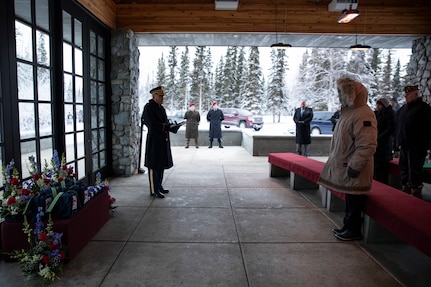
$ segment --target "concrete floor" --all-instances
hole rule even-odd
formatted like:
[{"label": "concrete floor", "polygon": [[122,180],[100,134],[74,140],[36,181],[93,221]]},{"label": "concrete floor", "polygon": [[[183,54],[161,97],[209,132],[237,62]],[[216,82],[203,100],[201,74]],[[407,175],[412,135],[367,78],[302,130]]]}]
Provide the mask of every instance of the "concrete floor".
[{"label": "concrete floor", "polygon": [[[233,286],[365,286],[431,286],[431,260],[407,244],[366,244],[362,242],[340,242],[333,236],[331,229],[341,223],[343,213],[329,213],[319,205],[320,199],[316,191],[295,192],[290,189],[288,180],[281,178],[270,178],[267,157],[253,157],[242,147],[228,146],[223,149],[202,147],[198,148],[172,147],[175,166],[165,173],[164,187],[171,191],[164,199],[153,199],[149,194],[147,173],[127,178],[110,179],[111,193],[117,200],[117,209],[101,230],[76,258],[64,267],[62,278],[51,286]],[[37,282],[23,282],[18,264],[0,262],[0,286],[38,286]]]}]

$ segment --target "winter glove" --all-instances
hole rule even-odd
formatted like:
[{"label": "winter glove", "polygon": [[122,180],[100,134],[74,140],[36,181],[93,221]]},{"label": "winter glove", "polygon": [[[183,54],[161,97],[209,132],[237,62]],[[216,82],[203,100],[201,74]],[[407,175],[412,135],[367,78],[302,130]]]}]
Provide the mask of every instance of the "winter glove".
[{"label": "winter glove", "polygon": [[357,178],[359,176],[360,172],[353,169],[349,167],[348,168],[348,176],[352,178]]},{"label": "winter glove", "polygon": [[174,133],[178,133],[177,132],[180,127],[186,123],[187,122],[183,121],[179,123],[178,124],[175,120],[174,122],[170,124],[169,131]]}]

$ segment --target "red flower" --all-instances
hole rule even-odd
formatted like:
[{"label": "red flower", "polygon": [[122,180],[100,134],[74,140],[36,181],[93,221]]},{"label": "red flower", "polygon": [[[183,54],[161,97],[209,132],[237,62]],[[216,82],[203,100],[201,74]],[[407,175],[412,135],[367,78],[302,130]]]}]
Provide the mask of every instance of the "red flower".
[{"label": "red flower", "polygon": [[42,260],[45,265],[48,265],[50,262],[50,258],[48,256],[44,255],[42,259]]},{"label": "red flower", "polygon": [[61,260],[64,260],[65,258],[65,252],[63,251],[60,252]]},{"label": "red flower", "polygon": [[109,185],[105,185],[104,189],[107,190],[109,190]]},{"label": "red flower", "polygon": [[73,167],[69,167],[67,170],[67,171],[69,175],[73,174]]},{"label": "red flower", "polygon": [[22,195],[26,196],[30,194],[31,193],[30,190],[26,189],[23,189],[22,191]]},{"label": "red flower", "polygon": [[46,233],[42,233],[39,237],[40,241],[44,241],[43,242],[47,240],[48,236]]},{"label": "red flower", "polygon": [[12,205],[12,204],[16,203],[16,201],[15,197],[10,197],[9,199],[8,197],[7,203],[8,205]]},{"label": "red flower", "polygon": [[19,182],[18,178],[12,178],[10,184],[13,185],[18,185],[19,183]]},{"label": "red flower", "polygon": [[48,184],[52,181],[48,178],[45,178],[44,181],[45,184]]},{"label": "red flower", "polygon": [[41,174],[35,174],[33,177],[34,181],[36,181],[40,179],[41,178]]},{"label": "red flower", "polygon": [[67,169],[67,165],[63,165],[62,168],[62,170],[66,170]]},{"label": "red flower", "polygon": [[54,250],[59,248],[59,245],[57,244],[51,243],[49,247],[51,249],[49,250]]},{"label": "red flower", "polygon": [[62,179],[64,178],[60,177],[58,178],[58,182],[60,182],[64,180]]}]

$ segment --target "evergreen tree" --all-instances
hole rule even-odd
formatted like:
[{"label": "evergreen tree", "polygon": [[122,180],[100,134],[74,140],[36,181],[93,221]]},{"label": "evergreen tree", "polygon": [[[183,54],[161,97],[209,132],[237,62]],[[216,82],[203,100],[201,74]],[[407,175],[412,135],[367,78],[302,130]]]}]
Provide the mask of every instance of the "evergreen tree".
[{"label": "evergreen tree", "polygon": [[214,98],[219,99],[223,98],[224,92],[225,92],[224,85],[225,80],[224,79],[224,59],[222,55],[217,65],[216,66],[215,74],[214,91]]},{"label": "evergreen tree", "polygon": [[240,104],[236,102],[238,98],[237,81],[237,47],[233,46],[229,46],[225,57],[226,61],[224,67],[224,90],[222,99],[220,101],[222,104],[222,106],[229,107],[236,107]]},{"label": "evergreen tree", "polygon": [[273,122],[280,122],[281,116],[286,109],[287,97],[284,92],[285,92],[285,75],[286,61],[285,59],[286,55],[284,49],[277,49],[276,51],[272,50],[271,53],[271,58],[272,66],[270,70],[270,77],[268,89],[269,93],[268,98],[268,107],[272,112],[273,118]]},{"label": "evergreen tree", "polygon": [[163,52],[160,59],[159,57],[157,68],[156,81],[155,86],[158,86],[165,85],[166,77],[166,67],[163,55]]},{"label": "evergreen tree", "polygon": [[191,102],[189,102],[189,87],[191,83],[190,72],[190,65],[189,50],[187,46],[186,46],[184,50],[181,54],[181,59],[179,75],[178,87],[179,95],[180,95],[179,99],[179,103],[181,103],[181,105],[182,109],[186,110],[188,106]]},{"label": "evergreen tree", "polygon": [[381,96],[390,97],[393,93],[394,92],[392,82],[392,57],[390,49],[389,51],[388,49],[386,58],[386,62],[383,68],[383,74],[382,76],[380,89],[381,91]]},{"label": "evergreen tree", "polygon": [[403,93],[403,86],[401,76],[401,66],[400,61],[398,58],[397,62],[393,76],[392,86],[393,92],[391,96],[398,100],[401,100],[400,97]]},{"label": "evergreen tree", "polygon": [[381,57],[382,53],[381,49],[374,48],[373,51],[371,63],[371,69],[373,72],[375,80],[370,86],[369,91],[369,100],[371,103],[372,99],[376,99],[381,93],[380,86],[383,73]]},{"label": "evergreen tree", "polygon": [[170,52],[168,58],[168,64],[169,72],[166,89],[165,90],[165,97],[164,102],[166,107],[172,112],[182,108],[183,101],[180,100],[177,84],[177,46],[170,46]]},{"label": "evergreen tree", "polygon": [[243,88],[243,96],[242,100],[241,107],[247,110],[252,111],[258,114],[264,113],[266,109],[265,104],[264,86],[262,70],[261,65],[260,67],[259,51],[258,47],[250,47],[248,62],[248,67],[247,72],[245,75],[245,80],[243,80],[244,85]]},{"label": "evergreen tree", "polygon": [[212,66],[211,51],[204,46],[197,46],[195,52],[195,57],[193,61],[192,83],[191,88],[190,97],[190,101],[195,103],[195,105],[199,107],[199,110],[206,109],[210,106],[210,102],[212,99],[212,89],[211,85],[212,75]]}]

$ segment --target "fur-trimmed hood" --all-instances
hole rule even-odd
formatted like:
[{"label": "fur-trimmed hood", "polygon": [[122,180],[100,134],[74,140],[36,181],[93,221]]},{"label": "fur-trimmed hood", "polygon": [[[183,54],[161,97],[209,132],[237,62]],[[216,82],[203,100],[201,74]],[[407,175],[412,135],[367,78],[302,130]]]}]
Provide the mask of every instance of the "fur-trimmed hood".
[{"label": "fur-trimmed hood", "polygon": [[349,78],[340,78],[337,82],[337,88],[340,102],[343,107],[357,107],[367,105],[368,92],[364,85]]}]

